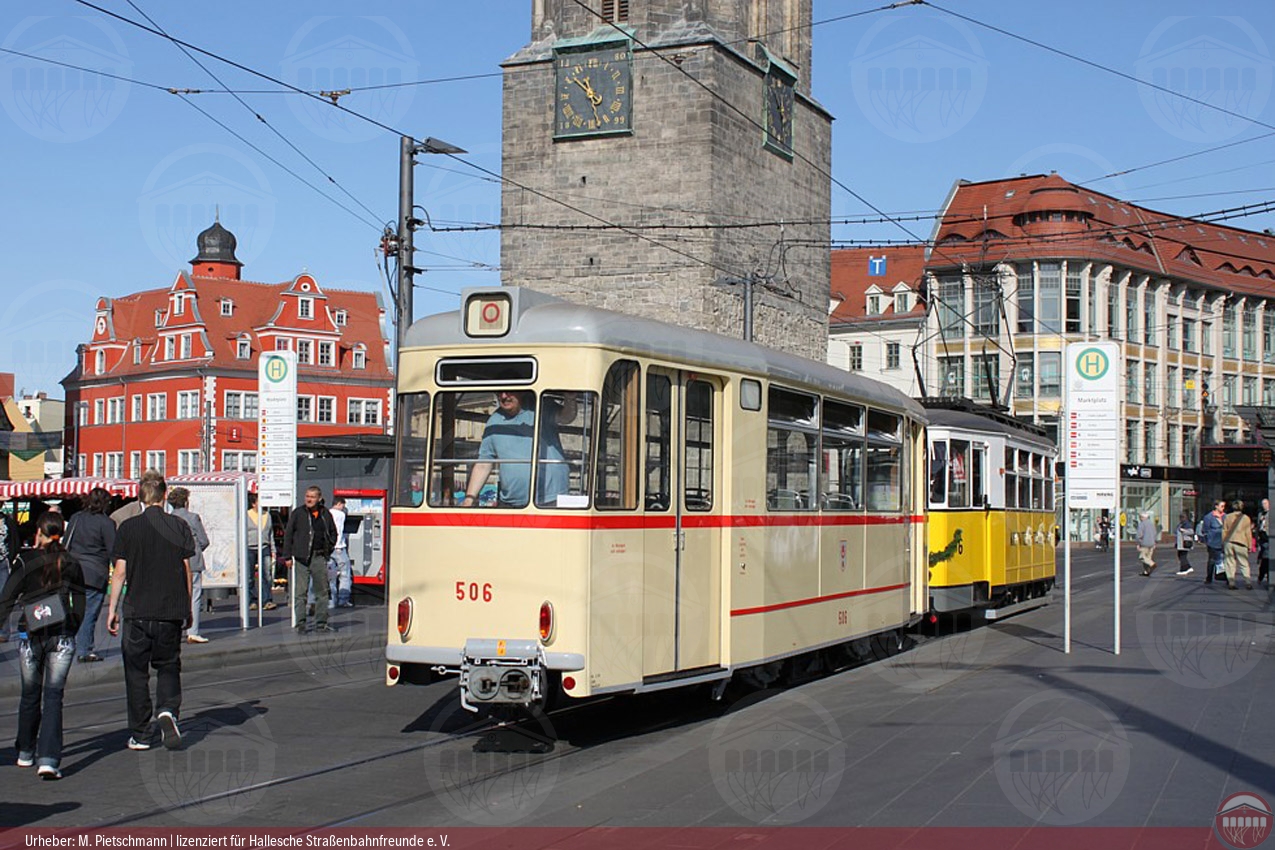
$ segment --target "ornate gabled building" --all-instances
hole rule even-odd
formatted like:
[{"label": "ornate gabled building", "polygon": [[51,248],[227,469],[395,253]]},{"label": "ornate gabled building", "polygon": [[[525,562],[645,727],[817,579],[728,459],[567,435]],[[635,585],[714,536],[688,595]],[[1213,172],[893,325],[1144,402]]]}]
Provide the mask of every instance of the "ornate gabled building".
[{"label": "ornate gabled building", "polygon": [[97,300],[91,339],[78,347],[76,368],[62,382],[66,392],[66,443],[78,474],[113,477],[135,477],[148,467],[174,474],[222,470],[255,470],[257,445],[257,360],[261,351],[292,350],[298,354],[298,436],[385,433],[392,413],[393,379],[389,368],[384,306],[376,293],[324,289],[313,274],[303,273],[281,284],[241,281],[242,264],[235,258],[236,238],[217,222],[198,236],[198,254],[168,287]]}]

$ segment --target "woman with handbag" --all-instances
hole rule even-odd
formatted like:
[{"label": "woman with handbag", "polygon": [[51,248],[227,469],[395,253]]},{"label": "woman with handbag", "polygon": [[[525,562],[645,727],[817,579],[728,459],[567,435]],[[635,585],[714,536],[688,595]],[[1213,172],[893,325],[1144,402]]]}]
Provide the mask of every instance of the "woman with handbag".
[{"label": "woman with handbag", "polygon": [[1179,564],[1178,576],[1186,576],[1194,571],[1189,561],[1189,553],[1195,541],[1195,528],[1186,512],[1181,512],[1180,521],[1175,533],[1176,550]]},{"label": "woman with handbag", "polygon": [[18,767],[37,765],[37,774],[44,780],[56,780],[62,777],[60,765],[63,741],[62,724],[62,705],[65,685],[76,651],[75,639],[85,604],[84,582],[80,566],[61,544],[64,528],[62,515],[46,511],[36,522],[35,548],[21,551],[14,569],[0,594],[0,618],[7,619],[15,603],[21,604],[19,659],[22,687],[16,744]]}]

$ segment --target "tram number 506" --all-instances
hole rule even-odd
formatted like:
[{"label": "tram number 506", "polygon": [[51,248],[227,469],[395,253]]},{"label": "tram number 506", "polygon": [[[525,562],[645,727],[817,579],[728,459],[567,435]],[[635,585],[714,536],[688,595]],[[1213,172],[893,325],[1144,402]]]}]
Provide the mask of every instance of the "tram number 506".
[{"label": "tram number 506", "polygon": [[476,601],[491,602],[493,597],[493,591],[491,583],[480,584],[473,582],[457,581],[455,585],[455,598],[460,601]]}]

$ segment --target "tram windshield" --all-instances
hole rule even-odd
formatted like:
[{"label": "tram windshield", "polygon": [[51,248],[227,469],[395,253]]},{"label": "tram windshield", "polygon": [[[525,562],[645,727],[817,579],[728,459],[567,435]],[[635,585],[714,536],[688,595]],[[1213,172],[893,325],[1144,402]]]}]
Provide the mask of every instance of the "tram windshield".
[{"label": "tram windshield", "polygon": [[531,501],[533,473],[535,480],[535,505],[548,508],[587,508],[589,503],[587,486],[591,467],[590,456],[595,417],[596,393],[550,390],[539,394],[520,388],[496,390],[445,392],[437,394],[434,407],[429,475],[428,502],[431,507],[462,506],[524,508]]}]

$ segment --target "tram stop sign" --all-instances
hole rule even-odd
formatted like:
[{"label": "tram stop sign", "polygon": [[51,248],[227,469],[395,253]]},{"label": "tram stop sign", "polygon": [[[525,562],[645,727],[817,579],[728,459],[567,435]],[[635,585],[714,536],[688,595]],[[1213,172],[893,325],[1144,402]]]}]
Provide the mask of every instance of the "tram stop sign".
[{"label": "tram stop sign", "polygon": [[1064,414],[1065,432],[1066,500],[1068,509],[1116,509],[1118,502],[1120,427],[1120,396],[1119,377],[1122,373],[1119,344],[1111,342],[1071,343],[1066,346],[1066,396]]}]

